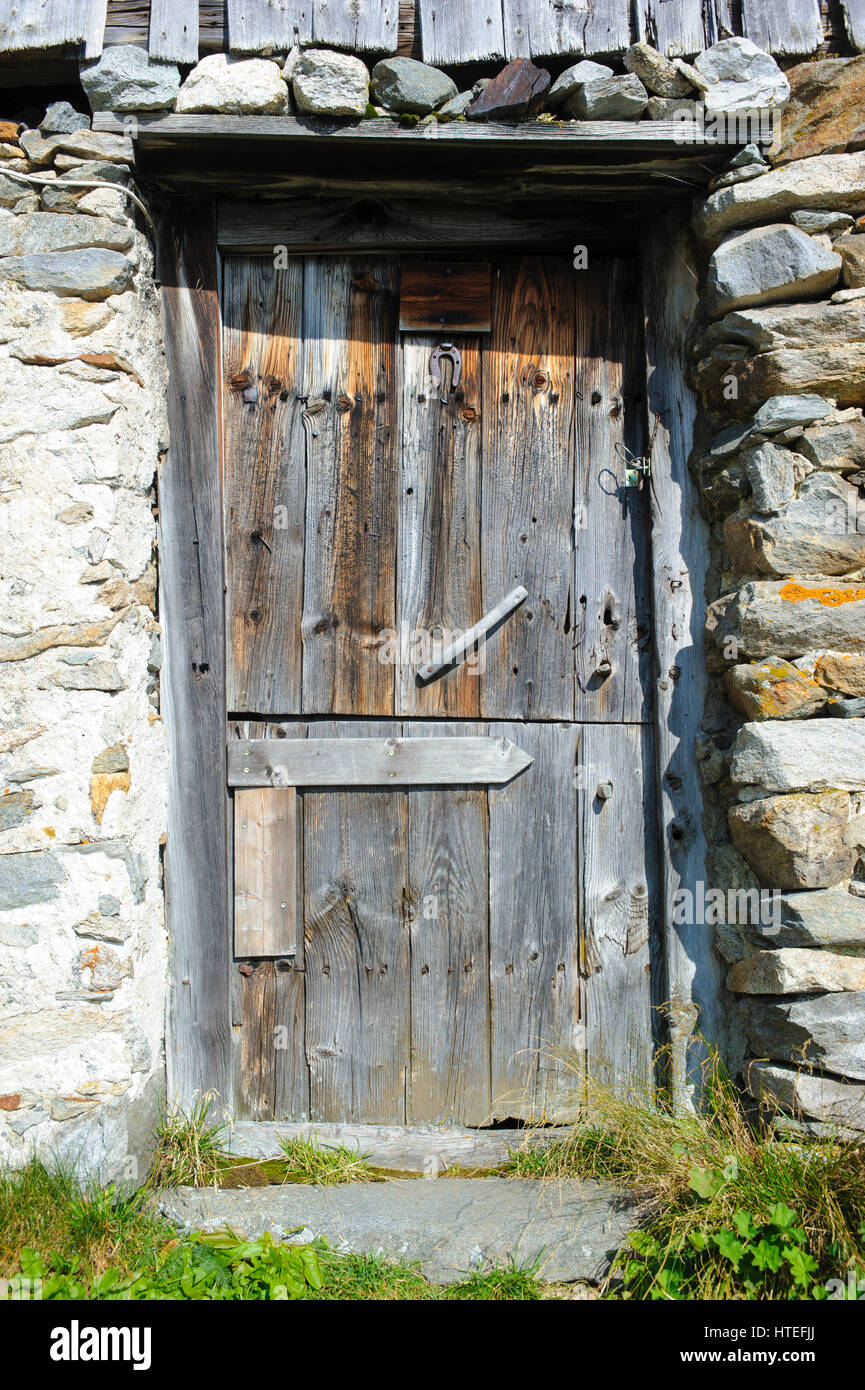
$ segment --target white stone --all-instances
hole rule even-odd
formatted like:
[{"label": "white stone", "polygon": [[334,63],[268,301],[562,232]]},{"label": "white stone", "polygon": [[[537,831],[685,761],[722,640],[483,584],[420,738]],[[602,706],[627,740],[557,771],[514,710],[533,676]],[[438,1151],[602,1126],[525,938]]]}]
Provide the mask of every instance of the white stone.
[{"label": "white stone", "polygon": [[285,114],[290,110],[289,92],[277,63],[262,58],[237,58],[221,53],[207,55],[193,69],[180,88],[175,108],[178,113]]},{"label": "white stone", "polygon": [[739,731],[734,744],[730,767],[731,780],[738,788],[754,787],[770,793],[815,792],[836,790],[865,791],[865,719],[852,719],[841,721],[823,719],[803,722],[766,721],[745,724]]},{"label": "white stone", "polygon": [[305,114],[336,117],[364,117],[369,101],[369,70],[359,58],[325,49],[307,49],[297,58],[292,67],[292,90],[297,110]]},{"label": "white stone", "polygon": [[693,66],[710,85],[705,89],[704,100],[707,113],[722,111],[737,111],[782,106],[788,101],[790,94],[789,82],[773,57],[745,38],[733,37],[718,42],[695,58]]}]

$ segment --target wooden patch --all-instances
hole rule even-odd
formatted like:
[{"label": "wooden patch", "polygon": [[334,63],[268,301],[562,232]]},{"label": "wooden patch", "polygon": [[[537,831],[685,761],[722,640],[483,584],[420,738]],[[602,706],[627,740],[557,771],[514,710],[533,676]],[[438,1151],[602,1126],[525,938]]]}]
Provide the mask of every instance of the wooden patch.
[{"label": "wooden patch", "polygon": [[272,957],[295,956],[298,937],[299,893],[298,797],[294,788],[261,788],[236,791],[234,797],[234,943],[236,957]]},{"label": "wooden patch", "polygon": [[393,735],[384,738],[314,737],[299,739],[262,739],[228,743],[229,785],[237,787],[327,787],[361,785],[376,786],[492,784],[508,782],[528,767],[532,759],[506,737],[403,738]]},{"label": "wooden patch", "polygon": [[166,62],[188,64],[197,62],[199,46],[199,9],[198,0],[150,0],[149,52],[151,59]]},{"label": "wooden patch", "polygon": [[407,259],[402,262],[399,325],[401,331],[434,333],[447,329],[469,332],[490,332],[491,265],[483,263],[427,262]]}]

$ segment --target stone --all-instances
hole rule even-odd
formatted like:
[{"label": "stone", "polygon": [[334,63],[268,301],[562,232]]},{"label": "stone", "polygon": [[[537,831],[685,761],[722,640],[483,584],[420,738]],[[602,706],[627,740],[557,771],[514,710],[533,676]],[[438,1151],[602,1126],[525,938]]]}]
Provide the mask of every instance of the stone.
[{"label": "stone", "polygon": [[844,1126],[857,1131],[865,1131],[865,1086],[852,1082],[844,1082],[830,1077],[772,1063],[759,1061],[748,1064],[746,1078],[749,1092],[757,1099],[772,1107],[781,1107],[794,1115],[822,1121],[831,1126]]},{"label": "stone", "polygon": [[713,459],[727,458],[738,453],[742,447],[752,436],[753,431],[750,425],[734,425],[722,431],[713,438],[708,450],[709,456]]},{"label": "stone", "polygon": [[57,101],[49,105],[39,127],[40,133],[44,136],[49,136],[55,134],[68,134],[83,130],[88,130],[90,126],[90,118],[73,108],[69,102],[63,101]]},{"label": "stone", "polygon": [[838,954],[865,957],[865,901],[842,889],[826,889],[811,891],[775,893],[773,901],[778,921],[764,928],[745,926],[745,934],[757,944],[764,945],[831,950]]},{"label": "stone", "polygon": [[818,992],[865,991],[865,960],[843,955],[837,955],[827,950],[813,950],[793,948],[758,951],[747,956],[733,966],[729,974],[729,987],[733,992],[754,995],[786,994],[792,995]]},{"label": "stone", "polygon": [[790,216],[790,220],[797,226],[810,234],[845,230],[854,224],[852,216],[846,213],[815,209],[794,210]]},{"label": "stone", "polygon": [[757,411],[754,418],[753,427],[758,433],[769,434],[777,433],[795,426],[804,425],[826,418],[832,411],[832,405],[822,397],[808,394],[795,396],[791,395],[779,395],[766,400]]},{"label": "stone", "polygon": [[588,1179],[563,1179],[556,1184],[554,1201],[544,1201],[542,1183],[536,1180],[482,1177],[333,1186],[291,1185],[261,1189],[227,1190],[178,1187],[159,1195],[160,1209],[167,1218],[181,1227],[209,1232],[232,1228],[253,1239],[268,1230],[276,1239],[305,1243],[319,1235],[340,1250],[371,1254],[378,1251],[391,1259],[419,1261],[422,1272],[434,1283],[449,1284],[494,1265],[510,1265],[517,1251],[521,1265],[537,1264],[540,1279],[552,1281],[598,1278],[637,1220],[637,1207],[626,1189]]},{"label": "stone", "polygon": [[793,496],[795,485],[793,454],[788,450],[766,441],[742,453],[741,460],[752,489],[753,507],[759,512],[766,514],[778,512]]},{"label": "stone", "polygon": [[48,166],[58,154],[68,154],[82,160],[97,160],[134,165],[135,153],[132,140],[124,136],[86,130],[54,135],[44,138],[36,132],[26,131],[21,135],[20,141],[31,163],[37,167]]},{"label": "stone", "polygon": [[371,74],[370,97],[373,102],[399,114],[427,115],[458,95],[456,84],[440,70],[410,58],[399,56],[385,59],[376,64]]},{"label": "stone", "polygon": [[[781,350],[751,357],[737,365],[735,372],[738,383],[738,395],[729,403],[736,414],[744,416],[752,413],[769,397],[779,395],[806,395],[817,394],[831,398],[842,407],[857,405],[865,399],[865,342],[853,342],[845,346],[832,343],[802,350]],[[707,399],[720,406],[723,398],[719,388],[721,383],[707,386]]]},{"label": "stone", "polygon": [[45,685],[63,689],[80,691],[89,690],[116,692],[124,688],[124,681],[116,665],[112,662],[91,661],[86,664],[55,672],[45,680]]},{"label": "stone", "polygon": [[370,71],[359,58],[327,49],[313,48],[304,51],[292,67],[292,92],[297,110],[305,114],[335,117],[364,117],[369,101]]},{"label": "stone", "polygon": [[41,735],[45,732],[45,726],[19,726],[15,728],[0,728],[0,754],[7,754],[15,751]]},{"label": "stone", "polygon": [[857,1080],[865,1080],[865,990],[843,993],[829,993],[806,999],[780,1000],[744,1000],[740,1016],[751,1048],[755,1056],[802,1064]]},{"label": "stone", "polygon": [[830,297],[831,302],[840,304],[853,302],[865,298],[865,287],[861,288],[836,290]]},{"label": "stone", "polygon": [[109,798],[114,791],[128,792],[131,785],[131,776],[128,770],[92,774],[90,781],[90,801],[92,814],[97,823],[101,824]]},{"label": "stone", "polygon": [[51,851],[34,851],[25,853],[0,855],[0,910],[7,911],[52,901],[59,896],[59,885],[64,882],[66,875],[56,856]]},{"label": "stone", "polygon": [[805,233],[785,222],[733,233],[720,244],[711,257],[707,273],[705,296],[707,313],[716,318],[738,307],[813,296],[834,288],[841,271],[841,257],[817,244]]},{"label": "stone", "polygon": [[852,418],[813,425],[806,429],[797,441],[797,449],[814,467],[841,471],[863,467],[865,463],[865,421],[860,414]]},{"label": "stone", "polygon": [[132,287],[133,279],[133,267],[125,255],[112,251],[93,248],[78,251],[6,257],[0,261],[0,279],[11,280],[31,290],[40,290],[63,296],[75,296],[88,300],[102,300],[113,294],[121,294]]},{"label": "stone", "polygon": [[814,671],[815,679],[824,687],[848,696],[865,697],[865,656],[838,652],[828,652],[821,655],[817,660]]},{"label": "stone", "polygon": [[810,580],[760,581],[744,583],[733,593],[714,601],[707,610],[707,633],[719,650],[728,653],[727,660],[755,659],[777,655],[791,659],[816,648],[865,651],[865,584],[840,580],[830,583],[817,578]]},{"label": "stone", "polygon": [[664,98],[653,96],[648,99],[646,113],[651,120],[678,120],[684,122],[692,122],[698,119],[698,101],[681,98]]},{"label": "stone", "polygon": [[56,1097],[51,1100],[50,1107],[51,1118],[56,1121],[67,1121],[78,1117],[89,1112],[98,1102],[93,1099],[87,1099],[74,1096],[69,1097]]},{"label": "stone", "polygon": [[817,681],[790,663],[779,658],[758,663],[737,665],[726,672],[724,678],[727,696],[734,708],[748,720],[804,718],[818,711],[826,704],[827,696]]},{"label": "stone", "polygon": [[738,732],[732,753],[730,771],[732,782],[739,787],[755,787],[774,793],[841,791],[865,792],[865,720],[848,720],[841,729],[835,721],[817,720],[804,723],[765,722],[745,724]]},{"label": "stone", "polygon": [[758,179],[733,185],[711,194],[696,210],[694,223],[698,236],[706,242],[713,242],[734,228],[783,219],[795,209],[817,208],[834,211],[856,212],[865,205],[865,152],[846,155],[825,155],[774,168]]},{"label": "stone", "polygon": [[95,773],[106,773],[125,772],[129,770],[129,759],[127,750],[123,744],[116,744],[103,750],[92,762],[91,771]]},{"label": "stone", "polygon": [[587,82],[609,78],[614,75],[612,68],[591,60],[583,60],[566,69],[553,83],[547,95],[547,103],[551,109],[557,110],[573,97],[577,90]]},{"label": "stone", "polygon": [[27,820],[34,810],[34,793],[28,789],[22,792],[11,792],[7,790],[4,794],[0,795],[0,832],[11,829]]},{"label": "stone", "polygon": [[117,613],[108,618],[77,623],[50,625],[20,636],[5,637],[0,633],[0,663],[22,661],[55,647],[93,647],[102,645],[123,615]]},{"label": "stone", "polygon": [[728,169],[752,168],[759,166],[760,172],[764,171],[768,166],[761,149],[757,144],[749,143],[736,153],[729,161]]},{"label": "stone", "polygon": [[787,70],[790,87],[789,103],[776,124],[769,159],[776,165],[842,151],[862,145],[862,111],[865,104],[865,59],[857,57],[850,60],[829,58],[803,62]]},{"label": "stone", "polygon": [[636,75],[648,91],[657,96],[664,98],[687,97],[693,90],[691,82],[675,65],[672,61],[645,42],[638,42],[627,49],[623,56],[623,64],[627,71]]},{"label": "stone", "polygon": [[696,91],[702,94],[712,85],[711,81],[706,77],[692,64],[680,58],[673,58],[674,66],[687,80]]},{"label": "stone", "polygon": [[773,57],[744,37],[725,38],[696,56],[693,67],[709,85],[703,90],[706,113],[782,107],[790,96],[790,84]]},{"label": "stone", "polygon": [[631,75],[594,80],[579,87],[565,106],[566,114],[582,119],[635,120],[641,117],[647,106],[648,95],[638,77]]},{"label": "stone", "polygon": [[132,44],[105,47],[97,60],[81,64],[80,81],[93,111],[153,111],[173,109],[180,89],[180,74],[176,65],[151,60],[146,49]]},{"label": "stone", "polygon": [[473,88],[459,93],[437,110],[436,114],[439,121],[449,121],[465,117],[467,110],[477,95]]},{"label": "stone", "polygon": [[712,179],[708,186],[710,191],[729,186],[735,183],[761,177],[764,171],[764,167],[751,165],[744,168],[733,168]]},{"label": "stone", "polygon": [[0,222],[0,257],[41,255],[45,253],[100,248],[121,251],[129,250],[134,240],[133,230],[127,226],[122,228],[107,220],[84,216],[55,216],[41,211],[23,216],[19,216]]},{"label": "stone", "polygon": [[471,120],[516,120],[535,113],[541,109],[551,85],[551,77],[547,70],[536,65],[527,58],[519,57],[507,64],[477,96],[467,110],[467,118]]},{"label": "stone", "polygon": [[122,958],[108,946],[98,943],[81,950],[75,963],[76,987],[69,991],[58,991],[58,999],[80,999],[98,1002],[110,997],[133,972],[131,961]]},{"label": "stone", "polygon": [[290,111],[289,91],[278,64],[267,59],[234,57],[222,52],[206,55],[192,70],[180,88],[175,108],[178,113],[270,114],[283,115]]},{"label": "stone", "polygon": [[723,342],[740,342],[756,352],[768,352],[788,348],[815,348],[828,343],[846,344],[865,340],[865,302],[857,300],[850,303],[821,302],[741,308],[730,312],[708,328],[702,338],[701,351]]},{"label": "stone", "polygon": [[838,698],[829,699],[825,712],[829,717],[848,718],[862,718],[865,714],[865,697],[849,698]]},{"label": "stone", "polygon": [[732,516],[724,523],[724,539],[729,551],[734,575],[738,577],[755,574],[778,576],[814,573],[825,575],[841,575],[865,566],[865,518],[861,511],[858,490],[834,474],[824,472],[807,477],[795,496],[780,515],[770,517]]},{"label": "stone", "polygon": [[[851,799],[843,792],[825,792],[820,794],[801,793],[779,796],[766,796],[727,809],[728,824],[733,845],[768,888],[791,890],[830,887],[839,883],[852,872],[856,856],[847,836]],[[795,728],[797,734],[809,725],[751,724],[744,728]]]},{"label": "stone", "polygon": [[844,285],[848,288],[865,288],[865,234],[858,233],[839,237],[833,244],[842,260],[842,274]]}]

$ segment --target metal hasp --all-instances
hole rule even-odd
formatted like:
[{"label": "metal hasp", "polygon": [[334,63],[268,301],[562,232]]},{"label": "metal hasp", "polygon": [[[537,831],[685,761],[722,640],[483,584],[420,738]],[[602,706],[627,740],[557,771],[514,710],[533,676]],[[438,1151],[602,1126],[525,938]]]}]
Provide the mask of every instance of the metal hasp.
[{"label": "metal hasp", "polygon": [[[440,386],[442,382],[441,371],[441,358],[447,358],[451,360],[453,369],[451,386],[452,390],[458,385],[461,378],[462,365],[461,356],[458,348],[453,343],[445,342],[440,344],[432,351],[429,361],[430,374],[435,385]],[[446,404],[448,399],[446,395],[441,395],[441,401]]]},{"label": "metal hasp", "polygon": [[425,684],[447,669],[464,661],[474,645],[485,636],[495,626],[513,613],[529,595],[523,586],[517,586],[476,624],[467,630],[443,652],[438,661],[428,663],[418,670],[417,678],[420,683]]}]

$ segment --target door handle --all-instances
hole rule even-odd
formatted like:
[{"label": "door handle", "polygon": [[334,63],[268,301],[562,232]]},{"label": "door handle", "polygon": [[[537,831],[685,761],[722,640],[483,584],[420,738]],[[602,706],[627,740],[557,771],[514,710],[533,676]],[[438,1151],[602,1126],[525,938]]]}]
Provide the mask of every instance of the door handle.
[{"label": "door handle", "polygon": [[511,615],[527,598],[529,592],[522,586],[517,586],[480,620],[446,648],[437,661],[427,663],[418,670],[417,679],[422,684],[428,683],[445,670],[464,661],[474,645],[499,623]]}]

